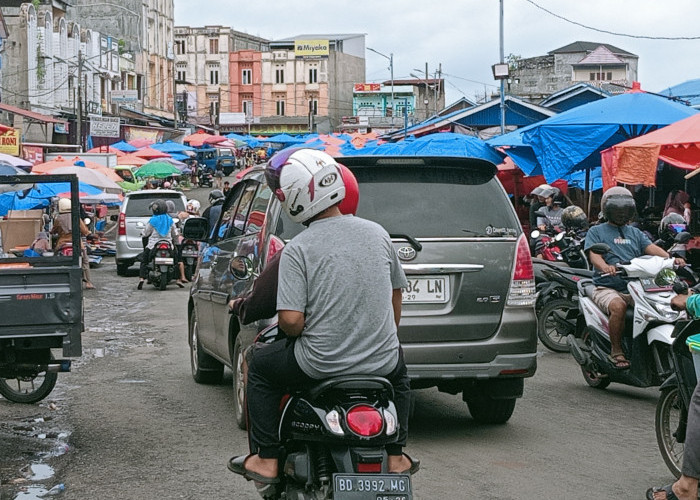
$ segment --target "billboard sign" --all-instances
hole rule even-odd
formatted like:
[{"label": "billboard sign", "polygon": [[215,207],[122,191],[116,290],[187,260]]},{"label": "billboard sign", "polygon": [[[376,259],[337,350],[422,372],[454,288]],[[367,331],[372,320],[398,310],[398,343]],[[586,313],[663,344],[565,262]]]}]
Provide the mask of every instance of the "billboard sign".
[{"label": "billboard sign", "polygon": [[377,92],[381,90],[381,83],[354,83],[354,92]]},{"label": "billboard sign", "polygon": [[118,117],[110,117],[91,115],[89,116],[90,122],[90,135],[97,137],[101,137],[120,138],[120,121]]},{"label": "billboard sign", "polygon": [[219,125],[237,125],[246,124],[246,117],[245,113],[239,112],[232,112],[228,113],[223,111],[219,116]]},{"label": "billboard sign", "polygon": [[295,50],[295,57],[300,58],[306,58],[329,57],[329,40],[325,39],[321,40],[317,39],[315,40],[295,40],[294,44]]},{"label": "billboard sign", "polygon": [[0,152],[6,154],[14,156],[19,156],[21,142],[20,137],[20,129],[11,129],[6,132],[0,136]]},{"label": "billboard sign", "polygon": [[134,89],[135,90],[110,90],[110,98],[112,103],[138,102],[138,91]]}]

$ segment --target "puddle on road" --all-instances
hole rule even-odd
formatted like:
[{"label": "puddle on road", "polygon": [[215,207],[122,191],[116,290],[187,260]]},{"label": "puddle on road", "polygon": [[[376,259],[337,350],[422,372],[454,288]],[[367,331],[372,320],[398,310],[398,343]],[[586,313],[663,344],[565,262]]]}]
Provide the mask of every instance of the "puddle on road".
[{"label": "puddle on road", "polygon": [[28,478],[29,481],[35,481],[48,479],[54,475],[54,469],[50,466],[46,464],[40,463],[34,463],[30,465],[31,474]]}]

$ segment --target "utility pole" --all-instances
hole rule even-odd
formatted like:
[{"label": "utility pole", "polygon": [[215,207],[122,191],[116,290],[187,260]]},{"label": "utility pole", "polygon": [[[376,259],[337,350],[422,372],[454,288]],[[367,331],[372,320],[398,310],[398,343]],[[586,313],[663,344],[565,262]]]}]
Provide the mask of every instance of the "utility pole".
[{"label": "utility pole", "polygon": [[175,58],[172,61],[172,76],[173,76],[172,80],[173,112],[173,129],[176,130],[178,129],[178,120],[177,99],[176,84],[177,80],[176,67],[175,62]]},{"label": "utility pole", "polygon": [[83,113],[82,86],[82,52],[83,51],[79,50],[78,55],[78,85],[77,128],[77,141],[81,148],[82,153],[82,117]]},{"label": "utility pole", "polygon": [[438,107],[438,103],[440,94],[440,90],[439,85],[440,87],[441,71],[441,63],[439,63],[438,69],[436,72],[436,78],[434,83],[434,87],[435,93],[434,91],[435,101],[435,115],[437,115],[439,110]]},{"label": "utility pole", "polygon": [[429,116],[429,102],[428,95],[429,89],[429,81],[428,62],[426,62],[425,65],[425,78],[426,82],[425,87],[424,101],[425,109],[425,120],[427,120]]},{"label": "utility pole", "polygon": [[[504,7],[503,0],[499,0],[500,9],[499,24],[500,42],[499,40],[500,52],[500,64],[504,64],[504,18],[503,9]],[[501,113],[500,130],[502,136],[505,132],[505,79],[500,79],[500,115]]]}]

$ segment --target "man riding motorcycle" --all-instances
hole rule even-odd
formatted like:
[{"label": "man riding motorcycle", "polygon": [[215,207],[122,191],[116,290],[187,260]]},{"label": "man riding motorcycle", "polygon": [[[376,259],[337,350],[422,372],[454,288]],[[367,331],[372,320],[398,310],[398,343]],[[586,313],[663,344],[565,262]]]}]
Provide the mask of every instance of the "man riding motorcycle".
[{"label": "man riding motorcycle", "polygon": [[290,339],[258,347],[253,353],[248,372],[247,403],[251,454],[231,458],[229,469],[261,484],[278,483],[280,444],[277,432],[279,402],[288,386],[305,387],[325,378],[343,374],[379,375],[388,378],[394,387],[399,429],[399,441],[386,446],[390,472],[415,473],[420,465],[401,451],[406,442],[410,391],[409,380],[396,333],[400,316],[402,296],[401,289],[408,284],[387,232],[375,223],[341,213],[338,206],[347,193],[337,164],[328,154],[315,150],[301,149],[282,152],[271,159],[266,170],[268,184],[291,220],[309,226],[285,247],[281,255],[277,301],[279,325]]},{"label": "man riding motorcycle", "polygon": [[[636,207],[634,199],[630,191],[622,187],[613,187],[606,191],[601,200],[601,208],[607,222],[592,227],[587,233],[584,250],[588,251],[595,243],[606,243],[612,250],[604,255],[588,252],[590,261],[594,268],[593,284],[597,286],[591,300],[609,316],[609,333],[611,345],[610,361],[616,369],[622,370],[629,369],[630,364],[622,348],[622,338],[625,328],[625,316],[627,307],[633,305],[633,300],[627,292],[626,282],[617,275],[616,264],[631,260],[642,255],[653,255],[668,258],[668,253],[656,245],[640,230],[628,224],[636,215]],[[676,259],[676,265],[685,266],[683,259]]]},{"label": "man riding motorcycle", "polygon": [[202,215],[209,223],[209,227],[213,229],[215,226],[220,216],[225,197],[222,191],[218,189],[213,189],[210,193],[208,198],[210,206],[205,209]]}]

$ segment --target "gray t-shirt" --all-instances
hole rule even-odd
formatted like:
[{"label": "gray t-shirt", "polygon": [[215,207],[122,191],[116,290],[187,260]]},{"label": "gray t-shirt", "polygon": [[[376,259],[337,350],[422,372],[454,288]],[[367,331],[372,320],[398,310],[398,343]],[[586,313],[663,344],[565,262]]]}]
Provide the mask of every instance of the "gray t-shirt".
[{"label": "gray t-shirt", "polygon": [[321,379],[336,375],[356,374],[386,375],[394,369],[398,360],[399,345],[392,307],[392,289],[407,287],[407,282],[388,234],[379,224],[350,215],[319,219],[290,241],[285,248],[280,261],[277,309],[298,311],[305,313],[305,328],[295,344],[295,356],[302,370],[312,378]]}]

